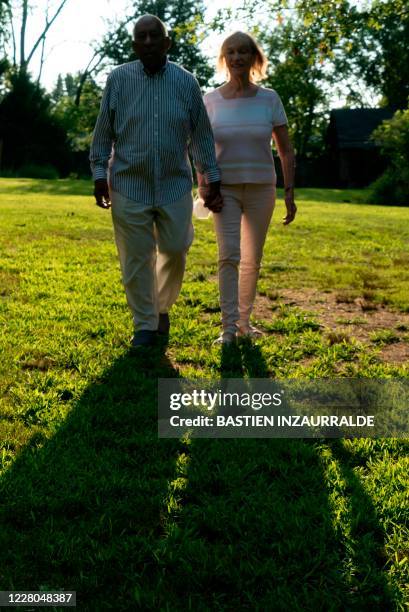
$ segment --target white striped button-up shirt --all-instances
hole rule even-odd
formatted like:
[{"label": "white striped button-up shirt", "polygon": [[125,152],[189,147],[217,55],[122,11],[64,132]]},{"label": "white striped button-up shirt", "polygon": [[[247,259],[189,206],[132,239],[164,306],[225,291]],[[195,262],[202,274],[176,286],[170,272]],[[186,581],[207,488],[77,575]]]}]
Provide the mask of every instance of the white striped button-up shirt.
[{"label": "white striped button-up shirt", "polygon": [[137,202],[157,206],[168,204],[179,199],[192,188],[192,171],[188,154],[189,149],[197,171],[205,175],[207,182],[214,182],[221,179],[216,160],[213,134],[198,82],[192,74],[176,64],[167,60],[161,71],[152,75],[147,74],[139,60],[124,64],[114,69],[108,77],[91,145],[90,160],[94,180],[108,178],[112,189]]}]

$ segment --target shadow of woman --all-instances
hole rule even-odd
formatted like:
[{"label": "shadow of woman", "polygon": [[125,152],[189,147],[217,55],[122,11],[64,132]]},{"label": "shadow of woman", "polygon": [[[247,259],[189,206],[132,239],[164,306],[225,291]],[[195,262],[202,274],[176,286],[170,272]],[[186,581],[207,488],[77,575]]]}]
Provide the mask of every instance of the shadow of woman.
[{"label": "shadow of woman", "polygon": [[[353,489],[351,512],[363,504],[368,509],[371,522],[377,524],[369,498],[347,470],[345,456],[340,453],[341,441],[330,444],[324,439],[196,439],[188,440],[184,463],[169,489],[178,492],[177,502],[168,506],[168,537],[162,543],[160,559],[167,572],[164,582],[168,600],[156,599],[159,607],[167,603],[176,610],[181,603],[199,610],[217,609],[228,610],[240,609],[285,611],[290,610],[394,610],[394,595],[389,587],[381,565],[372,557],[373,547],[361,546],[368,535],[367,531],[356,532],[355,555],[351,555],[349,539],[337,529],[337,507],[333,505],[327,485],[329,477],[324,457],[330,447],[336,451],[342,473],[347,476]],[[247,343],[222,349],[221,362],[222,377],[275,377],[269,371],[259,346]]]},{"label": "shadow of woman", "polygon": [[397,603],[401,600],[402,610],[405,605],[396,584],[387,584],[384,570],[387,563],[387,556],[385,548],[386,534],[380,523],[376,509],[371,498],[354,470],[355,467],[366,468],[359,453],[354,453],[342,439],[330,439],[327,446],[339,471],[338,483],[342,484],[348,504],[348,522],[346,526],[349,533],[349,543],[346,558],[354,571],[350,579],[350,588],[363,609],[365,603],[372,602],[372,609],[386,610],[401,609]]},{"label": "shadow of woman", "polygon": [[[142,351],[140,355],[125,354],[106,371],[101,379],[87,389],[52,437],[41,442],[33,440],[20,454],[0,481],[0,545],[2,552],[0,582],[2,590],[76,590],[79,610],[120,610],[135,609],[138,598],[134,588],[136,579],[150,573],[158,574],[155,552],[157,539],[163,537],[162,516],[167,483],[174,475],[175,456],[180,446],[179,440],[158,440],[156,403],[157,387],[156,374],[165,378],[175,378],[179,374],[160,348]],[[155,378],[150,375],[154,368]]]},{"label": "shadow of woman", "polygon": [[251,378],[269,378],[272,374],[268,367],[267,363],[258,344],[254,343],[247,339],[241,339],[240,342],[227,345],[222,345],[220,370],[223,378],[234,378],[247,376]]}]

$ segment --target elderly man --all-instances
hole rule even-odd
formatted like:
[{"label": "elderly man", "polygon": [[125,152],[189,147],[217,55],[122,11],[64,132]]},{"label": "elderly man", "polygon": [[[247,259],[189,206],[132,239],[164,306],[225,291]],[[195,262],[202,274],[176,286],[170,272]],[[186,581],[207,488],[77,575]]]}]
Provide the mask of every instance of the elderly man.
[{"label": "elderly man", "polygon": [[133,35],[133,48],[138,59],[115,68],[108,78],[94,132],[90,155],[91,167],[95,184],[94,194],[98,206],[108,209],[112,206],[112,219],[127,301],[132,312],[134,325],[133,347],[149,346],[155,343],[157,334],[168,336],[170,327],[168,311],[177,298],[182,284],[187,252],[193,240],[192,211],[192,174],[188,154],[190,149],[197,171],[206,177],[205,204],[214,212],[221,211],[220,174],[216,163],[213,135],[197,81],[193,75],[166,57],[171,43],[164,25],[155,15],[144,15],[135,24]]}]

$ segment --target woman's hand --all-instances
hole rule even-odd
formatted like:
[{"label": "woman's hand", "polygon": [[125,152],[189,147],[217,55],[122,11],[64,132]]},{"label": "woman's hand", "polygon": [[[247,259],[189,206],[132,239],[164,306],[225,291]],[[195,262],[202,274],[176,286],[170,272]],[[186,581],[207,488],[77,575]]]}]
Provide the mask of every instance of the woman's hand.
[{"label": "woman's hand", "polygon": [[207,186],[204,184],[198,186],[198,193],[201,199],[205,200],[207,196],[208,192]]},{"label": "woman's hand", "polygon": [[297,209],[294,199],[294,193],[292,189],[285,192],[285,202],[287,214],[283,219],[283,224],[286,225],[290,224],[294,219],[296,215]]},{"label": "woman's hand", "polygon": [[286,225],[290,224],[294,219],[296,215],[297,208],[294,201],[295,158],[294,151],[289,136],[288,127],[285,123],[284,125],[276,126],[273,130],[273,137],[276,144],[280,159],[282,168],[285,188],[285,203],[287,211],[287,215],[283,219],[283,224]]}]

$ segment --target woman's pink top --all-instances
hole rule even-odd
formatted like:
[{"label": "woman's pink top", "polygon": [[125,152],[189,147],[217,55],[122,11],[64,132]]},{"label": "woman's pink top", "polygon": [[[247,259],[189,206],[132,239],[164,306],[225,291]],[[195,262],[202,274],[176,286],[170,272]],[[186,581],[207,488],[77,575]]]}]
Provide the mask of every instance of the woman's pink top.
[{"label": "woman's pink top", "polygon": [[252,183],[276,183],[276,176],[271,147],[272,133],[274,127],[288,123],[284,108],[279,96],[274,90],[260,87],[254,97],[225,99],[217,89],[204,95],[204,101],[214,133],[217,160],[221,173],[222,184]]}]

